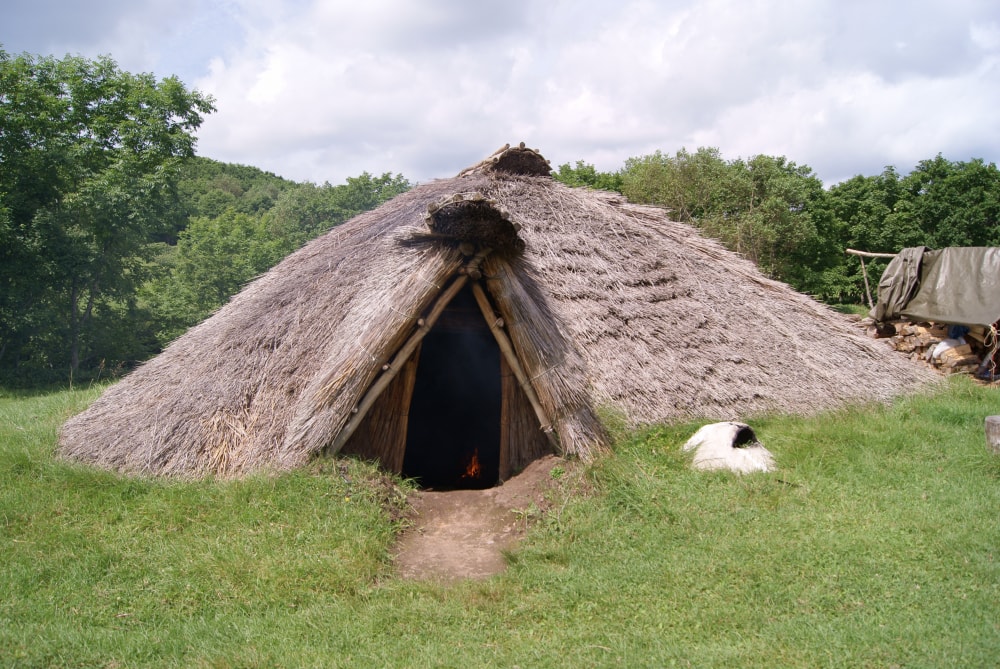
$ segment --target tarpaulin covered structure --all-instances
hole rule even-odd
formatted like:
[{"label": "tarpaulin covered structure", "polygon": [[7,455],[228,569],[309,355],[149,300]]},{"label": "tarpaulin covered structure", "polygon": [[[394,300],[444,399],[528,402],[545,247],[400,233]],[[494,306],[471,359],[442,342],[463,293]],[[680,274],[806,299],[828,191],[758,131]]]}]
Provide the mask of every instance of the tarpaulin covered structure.
[{"label": "tarpaulin covered structure", "polygon": [[1000,320],[1000,247],[955,247],[933,250],[922,247],[904,249],[889,263],[880,280],[878,288],[878,300],[870,314],[877,323],[902,317],[910,320],[987,327]]}]

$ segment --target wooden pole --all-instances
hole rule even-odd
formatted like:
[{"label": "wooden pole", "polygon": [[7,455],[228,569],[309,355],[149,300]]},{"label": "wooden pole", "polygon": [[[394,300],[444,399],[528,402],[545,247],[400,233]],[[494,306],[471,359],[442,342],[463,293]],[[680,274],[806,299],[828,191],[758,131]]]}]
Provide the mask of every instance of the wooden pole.
[{"label": "wooden pole", "polygon": [[863,256],[859,258],[863,272],[864,285],[865,287],[868,304],[870,309],[874,309],[874,305],[870,289],[868,275]]},{"label": "wooden pole", "polygon": [[502,327],[502,320],[497,317],[481,284],[474,282],[472,288],[475,298],[508,364],[517,379],[519,384],[532,406],[540,423],[543,432],[553,446],[558,449],[558,444],[553,427],[513,349],[512,343]]},{"label": "wooden pole", "polygon": [[987,445],[990,450],[997,454],[1000,454],[1000,415],[986,417],[985,422],[985,429]]},{"label": "wooden pole", "polygon": [[864,258],[894,258],[897,254],[885,253],[880,253],[866,252],[848,248],[844,251],[848,254],[859,257],[863,274],[863,278],[868,302],[870,309],[874,309],[874,305],[870,289],[867,269],[865,265]]},{"label": "wooden pole", "polygon": [[894,258],[898,254],[890,253],[884,253],[866,252],[848,248],[844,251],[848,254],[861,257],[874,258]]},{"label": "wooden pole", "polygon": [[358,404],[351,417],[326,452],[333,455],[339,451],[356,430],[382,392],[403,368],[420,343],[436,322],[447,305],[464,286],[468,280],[468,275],[460,274],[450,286],[441,293],[428,314],[410,337],[399,350],[388,367],[370,387]]}]

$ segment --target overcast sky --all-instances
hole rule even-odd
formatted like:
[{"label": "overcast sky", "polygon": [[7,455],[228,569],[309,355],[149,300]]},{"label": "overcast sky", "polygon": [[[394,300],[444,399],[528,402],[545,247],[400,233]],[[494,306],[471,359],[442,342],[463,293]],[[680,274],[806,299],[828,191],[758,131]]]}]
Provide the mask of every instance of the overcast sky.
[{"label": "overcast sky", "polygon": [[509,141],[539,149],[554,165],[582,160],[606,171],[619,169],[628,157],[711,145],[729,159],[768,153],[810,166],[827,186],[857,174],[874,175],[890,164],[905,172],[940,153],[949,160],[1000,160],[1000,2],[993,0],[665,0],[660,2],[527,0],[5,0],[0,27],[0,44],[10,54],[112,56],[126,71],[178,76],[185,84],[215,97],[217,109],[199,130],[198,155],[258,167],[298,181],[339,183],[364,171],[401,173],[415,182],[451,176]]}]

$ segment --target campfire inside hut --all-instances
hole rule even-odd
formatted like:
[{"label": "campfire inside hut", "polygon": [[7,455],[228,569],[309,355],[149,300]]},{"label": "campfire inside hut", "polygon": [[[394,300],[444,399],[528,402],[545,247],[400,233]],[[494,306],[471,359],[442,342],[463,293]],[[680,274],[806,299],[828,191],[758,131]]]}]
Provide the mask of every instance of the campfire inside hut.
[{"label": "campfire inside hut", "polygon": [[479,478],[482,472],[482,468],[479,462],[478,455],[478,448],[476,448],[473,453],[464,472],[461,477],[463,479],[471,479],[475,480]]}]

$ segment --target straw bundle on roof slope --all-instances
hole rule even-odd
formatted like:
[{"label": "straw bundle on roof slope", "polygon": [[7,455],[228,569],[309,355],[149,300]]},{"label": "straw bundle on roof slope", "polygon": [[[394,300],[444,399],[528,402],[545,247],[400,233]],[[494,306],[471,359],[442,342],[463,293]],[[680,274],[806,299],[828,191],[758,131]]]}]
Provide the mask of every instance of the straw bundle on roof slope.
[{"label": "straw bundle on roof slope", "polygon": [[295,468],[336,441],[363,396],[468,259],[459,246],[461,221],[448,220],[450,239],[428,231],[424,218],[429,208],[457,193],[477,193],[492,201],[514,225],[520,241],[484,258],[484,282],[541,408],[550,420],[562,452],[586,457],[604,441],[593,407],[613,406],[635,424],[691,416],[734,418],[762,411],[812,411],[855,400],[884,400],[928,378],[928,373],[854,331],[846,319],[780,283],[766,279],[749,263],[653,208],[633,206],[613,194],[568,188],[543,175],[537,154],[513,149],[447,180],[422,185],[314,240],[251,284],[215,314],[109,390],[85,412],[67,422],[60,435],[62,454],[126,472],[235,475],[261,469]]}]

